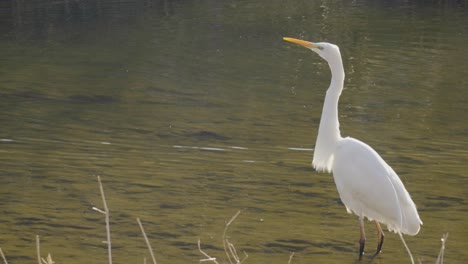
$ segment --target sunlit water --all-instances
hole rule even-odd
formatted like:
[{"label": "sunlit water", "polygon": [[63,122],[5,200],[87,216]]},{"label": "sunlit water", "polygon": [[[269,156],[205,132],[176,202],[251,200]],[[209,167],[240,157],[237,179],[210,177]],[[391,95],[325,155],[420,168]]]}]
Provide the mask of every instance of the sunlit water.
[{"label": "sunlit water", "polygon": [[[419,235],[405,238],[416,258],[426,263],[434,263],[440,247],[440,236],[449,231],[445,263],[466,263],[468,259],[467,144],[467,133],[468,11],[460,4],[422,5],[328,1],[268,1],[253,3],[249,1],[168,1],[143,3],[100,1],[100,6],[81,1],[30,4],[14,0],[11,5],[1,3],[0,70],[0,161],[1,247],[11,264],[35,261],[35,234],[41,235],[42,256],[50,252],[57,263],[107,263],[104,216],[90,208],[103,208],[96,176],[101,175],[110,210],[114,263],[141,263],[149,255],[135,218],[142,220],[159,263],[197,263],[204,257],[197,250],[198,238],[204,250],[221,261],[225,258],[222,242],[224,224],[239,210],[243,210],[228,230],[228,237],[243,257],[243,250],[249,255],[246,263],[287,263],[291,252],[296,252],[291,263],[356,263],[359,231],[356,217],[347,214],[339,199],[331,175],[315,173],[310,164],[323,100],[330,76],[327,65],[316,55],[307,50],[282,41],[283,36],[334,42],[341,47],[347,78],[340,104],[341,131],[371,144],[399,174],[417,205],[424,224]],[[388,233],[381,256],[371,260],[371,254],[377,242],[373,224],[367,224],[367,255],[361,263],[410,263],[398,236]]]}]

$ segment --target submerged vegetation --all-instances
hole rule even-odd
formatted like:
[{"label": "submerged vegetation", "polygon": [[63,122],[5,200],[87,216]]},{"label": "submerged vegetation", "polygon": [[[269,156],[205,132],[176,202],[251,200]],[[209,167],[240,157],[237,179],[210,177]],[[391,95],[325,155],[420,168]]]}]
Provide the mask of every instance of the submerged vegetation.
[{"label": "submerged vegetation", "polygon": [[[233,243],[231,243],[227,237],[227,233],[230,226],[242,211],[238,211],[225,225],[222,237],[222,242],[227,261],[221,263],[237,264],[241,264],[248,258],[248,254],[244,251],[241,252],[245,255],[240,257],[236,248]],[[110,214],[100,176],[97,176],[100,190],[100,194],[103,202],[104,210],[94,207],[92,209],[105,215],[106,235],[107,240],[103,242],[107,244],[108,256],[108,264],[113,264],[112,253],[111,235],[110,224]],[[54,264],[56,263],[49,252],[45,259],[41,256],[40,243],[40,239],[39,235],[36,235],[36,248],[38,264]],[[157,264],[155,255],[140,219],[136,217],[136,220],[140,228],[143,237],[150,253],[152,263]],[[198,260],[201,262],[211,262],[216,264],[220,264],[215,256],[213,257],[203,250],[201,244],[200,238],[197,243],[199,252],[205,257]],[[441,238],[442,245],[440,249],[438,257],[435,264],[443,264],[444,260],[445,244],[448,237],[448,233]],[[4,264],[8,264],[7,259],[0,246],[0,254]],[[289,257],[287,264],[291,264],[294,256],[294,252],[292,252]],[[146,257],[144,257],[143,262],[145,264],[147,263]],[[418,263],[423,263],[420,258]]]}]

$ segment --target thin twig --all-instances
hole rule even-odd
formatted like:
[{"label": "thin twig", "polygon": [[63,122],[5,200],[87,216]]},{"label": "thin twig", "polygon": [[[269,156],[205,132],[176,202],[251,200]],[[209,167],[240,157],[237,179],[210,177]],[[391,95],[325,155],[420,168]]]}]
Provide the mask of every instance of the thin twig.
[{"label": "thin twig", "polygon": [[0,249],[0,253],[2,257],[5,264],[9,264],[8,263],[4,254],[1,248]]},{"label": "thin twig", "polygon": [[244,262],[248,257],[248,254],[244,251],[243,250],[244,255],[245,255],[243,259],[241,260],[233,243],[229,242],[227,238],[226,241],[226,242],[228,246],[231,256],[233,257],[236,262],[236,264],[240,264]]},{"label": "thin twig", "polygon": [[232,256],[235,261],[236,264],[239,263],[240,263],[240,259],[238,255],[234,245],[226,239],[226,243],[228,246],[229,251],[231,256]]},{"label": "thin twig", "polygon": [[142,224],[139,218],[137,218],[137,221],[139,225],[144,238],[147,245],[152,259],[154,264],[157,264],[152,248],[145,232]]},{"label": "thin twig", "polygon": [[201,249],[201,243],[199,238],[198,243],[198,248],[201,253],[207,258],[205,259],[201,259],[200,262],[212,261],[213,262],[216,264],[220,264],[216,261],[216,258],[214,258],[209,255]]},{"label": "thin twig", "polygon": [[103,186],[99,175],[97,178],[99,183],[100,191],[103,202],[104,210],[99,209],[95,207],[92,208],[92,209],[101,213],[105,215],[106,231],[107,236],[107,240],[106,242],[108,246],[108,260],[109,264],[112,264],[112,254],[111,252],[112,248],[111,244],[110,227],[110,215],[109,211],[105,197]]},{"label": "thin twig", "polygon": [[[226,224],[224,229],[222,238],[223,246],[226,255],[230,264],[240,264],[244,262],[248,257],[247,253],[243,251],[245,255],[245,256],[241,261],[238,255],[237,251],[235,247],[226,237],[227,231],[229,227],[236,218],[240,213],[242,211],[238,211]],[[201,259],[200,262],[212,261],[216,264],[219,264],[217,263],[216,258],[212,257],[205,252],[201,249],[200,240],[199,238],[198,243],[198,248],[200,252],[201,253],[207,258],[205,259]],[[232,261],[234,260],[235,262]]]},{"label": "thin twig", "polygon": [[437,259],[436,264],[443,264],[444,262],[445,243],[448,237],[448,233],[445,233],[441,239],[442,245]]},{"label": "thin twig", "polygon": [[[225,226],[222,239],[223,239],[223,244],[224,250],[228,258],[229,263],[234,264],[231,259],[231,257],[229,253],[230,250],[231,252],[231,248],[230,247],[228,252],[228,249],[229,245],[227,240],[226,238],[226,234],[228,229],[230,225],[240,213],[241,211],[239,210],[231,219]],[[239,263],[238,261],[235,263]]]},{"label": "thin twig", "polygon": [[242,263],[248,258],[248,254],[244,251],[241,252],[243,252],[245,256],[241,261],[240,263]]},{"label": "thin twig", "polygon": [[292,252],[290,255],[289,259],[288,264],[291,264],[291,262],[295,253],[296,252]]},{"label": "thin twig", "polygon": [[400,232],[398,233],[408,253],[412,264],[415,264],[413,256],[403,237],[404,236],[400,233],[402,232]]},{"label": "thin twig", "polygon": [[49,253],[47,257],[47,259],[42,258],[42,263],[45,264],[54,264],[55,262],[53,261],[51,256],[50,253]]},{"label": "thin twig", "polygon": [[38,264],[43,264],[41,263],[40,248],[40,240],[39,235],[36,235],[36,242],[37,256]]}]

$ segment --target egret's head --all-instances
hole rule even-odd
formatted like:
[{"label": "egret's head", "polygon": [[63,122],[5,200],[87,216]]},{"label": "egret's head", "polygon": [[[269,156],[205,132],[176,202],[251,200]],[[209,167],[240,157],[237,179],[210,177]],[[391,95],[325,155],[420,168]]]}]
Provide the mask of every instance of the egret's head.
[{"label": "egret's head", "polygon": [[298,39],[291,38],[287,37],[282,38],[286,41],[291,42],[305,47],[315,52],[328,62],[336,58],[341,58],[340,52],[338,46],[335,45],[330,43],[322,42],[315,43]]}]

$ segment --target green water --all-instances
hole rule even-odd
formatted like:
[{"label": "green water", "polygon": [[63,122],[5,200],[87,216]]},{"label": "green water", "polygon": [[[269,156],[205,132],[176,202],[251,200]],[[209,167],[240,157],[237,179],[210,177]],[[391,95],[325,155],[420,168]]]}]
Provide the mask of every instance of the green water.
[{"label": "green water", "polygon": [[[359,233],[357,217],[347,214],[340,201],[331,175],[315,172],[310,166],[323,100],[330,76],[325,61],[309,51],[281,40],[283,36],[333,42],[341,47],[347,77],[340,103],[341,131],[372,145],[398,173],[417,205],[424,224],[419,235],[405,238],[415,257],[426,263],[434,263],[440,247],[440,236],[449,231],[445,263],[468,263],[467,145],[468,31],[468,11],[466,2],[430,4],[348,1],[201,1],[97,1],[94,5],[89,1],[8,1],[0,4],[0,210],[0,245],[10,263],[33,263],[35,259],[35,235],[40,234],[42,255],[52,254],[56,263],[107,263],[104,218],[91,207],[102,207],[96,175],[102,177],[110,210],[114,263],[141,263],[149,255],[135,218],[139,217],[143,222],[159,263],[198,263],[203,256],[197,250],[197,240],[201,239],[203,249],[223,262],[222,236],[224,225],[238,210],[243,210],[228,231],[228,237],[238,250],[247,252],[249,257],[245,263],[287,263],[291,252],[296,252],[291,263],[356,263]],[[410,263],[407,254],[397,235],[388,232],[382,254],[373,261],[370,256],[377,242],[373,223],[368,223],[368,254],[361,263]]]}]

